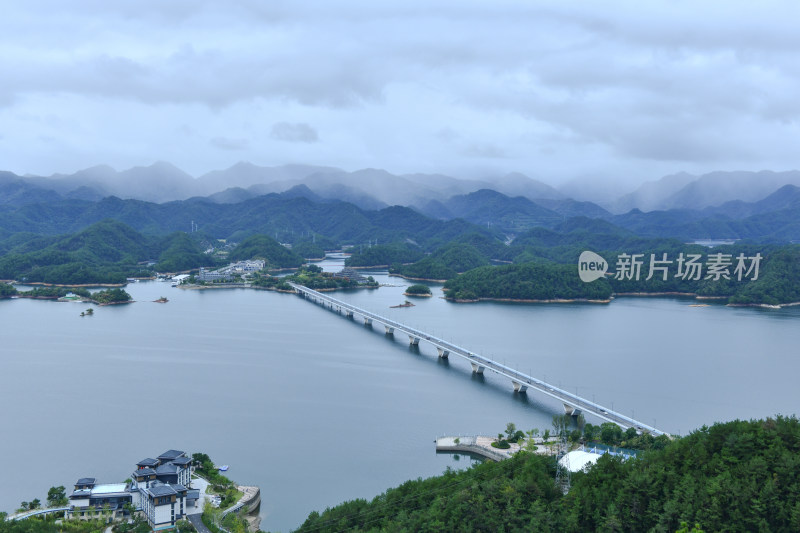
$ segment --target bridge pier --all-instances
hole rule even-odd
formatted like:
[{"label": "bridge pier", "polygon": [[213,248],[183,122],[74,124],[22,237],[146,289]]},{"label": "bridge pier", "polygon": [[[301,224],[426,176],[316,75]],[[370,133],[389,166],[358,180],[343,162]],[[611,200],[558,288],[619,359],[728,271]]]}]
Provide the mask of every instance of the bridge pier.
[{"label": "bridge pier", "polygon": [[485,367],[476,363],[472,362],[471,361],[472,371],[475,374],[482,374],[484,373]]},{"label": "bridge pier", "polygon": [[371,326],[372,324],[372,319],[370,318],[365,317],[364,320],[364,325],[367,326]]},{"label": "bridge pier", "polygon": [[449,351],[437,346],[438,355],[440,358],[447,359],[449,355]]},{"label": "bridge pier", "polygon": [[348,310],[346,311],[345,312],[345,317],[349,318],[353,318],[354,314],[353,311]]},{"label": "bridge pier", "polygon": [[565,403],[563,404],[564,406],[565,414],[571,416],[577,416],[581,413],[580,409],[579,409]]},{"label": "bridge pier", "polygon": [[414,346],[418,346],[420,339],[419,337],[416,337],[410,334],[409,335],[409,339],[410,345]]},{"label": "bridge pier", "polygon": [[513,387],[514,387],[514,391],[520,393],[526,393],[527,389],[527,385],[516,381],[512,381]]},{"label": "bridge pier", "polygon": [[394,327],[391,327],[387,325],[385,325],[385,334],[388,335],[393,335],[394,333]]}]

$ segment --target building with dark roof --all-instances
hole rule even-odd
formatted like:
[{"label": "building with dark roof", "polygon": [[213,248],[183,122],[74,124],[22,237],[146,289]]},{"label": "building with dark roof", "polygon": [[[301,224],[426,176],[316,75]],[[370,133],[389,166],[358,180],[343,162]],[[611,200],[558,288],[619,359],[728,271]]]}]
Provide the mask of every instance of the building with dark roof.
[{"label": "building with dark roof", "polygon": [[184,518],[189,507],[195,507],[200,496],[199,491],[191,490],[191,477],[192,471],[191,460],[184,451],[168,450],[155,459],[147,458],[137,463],[131,477],[130,483],[106,484],[102,485],[96,484],[95,478],[81,478],[76,482],[74,491],[69,499],[70,515],[74,517],[94,517],[100,512],[110,512],[113,518],[125,515],[127,504],[142,512],[154,532],[174,528],[177,520]]},{"label": "building with dark roof", "polygon": [[367,278],[362,275],[354,269],[349,267],[346,267],[334,274],[334,277],[346,279],[360,284],[367,282]]}]

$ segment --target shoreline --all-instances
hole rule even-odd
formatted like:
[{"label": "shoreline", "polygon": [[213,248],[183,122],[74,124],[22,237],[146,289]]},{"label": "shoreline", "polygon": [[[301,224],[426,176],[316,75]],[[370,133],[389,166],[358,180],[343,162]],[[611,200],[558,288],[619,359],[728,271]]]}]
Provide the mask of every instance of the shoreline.
[{"label": "shoreline", "polygon": [[121,288],[126,286],[130,283],[112,284],[95,283],[85,284],[61,284],[38,282],[19,282],[15,280],[9,281],[0,281],[4,283],[31,286],[54,287],[60,287],[69,288],[73,287],[78,288],[89,288],[93,287],[114,288]]},{"label": "shoreline", "polygon": [[[179,285],[178,288],[185,290],[227,289],[245,289],[264,290],[283,293],[296,293],[295,290],[278,289],[271,287],[256,286],[247,284],[218,284],[214,285]],[[372,289],[378,289],[381,285],[373,286],[368,286],[360,285],[362,286],[312,289],[318,292],[331,292],[345,290]]]},{"label": "shoreline", "polygon": [[444,283],[448,280],[431,279],[427,278],[419,278],[409,277],[401,274],[393,273],[388,273],[388,277],[389,276],[399,277],[403,279],[415,281],[424,281],[434,283]]},{"label": "shoreline", "polygon": [[499,298],[481,297],[474,299],[457,299],[444,297],[445,300],[456,303],[475,303],[485,301],[507,302],[518,303],[541,303],[550,304],[573,303],[610,304],[613,298],[597,300],[597,299],[580,298],[574,299],[525,299]]},{"label": "shoreline", "polygon": [[731,303],[725,305],[728,307],[752,307],[768,309],[780,309],[786,307],[800,306],[800,302],[792,302],[788,303],[776,304],[752,303]]}]

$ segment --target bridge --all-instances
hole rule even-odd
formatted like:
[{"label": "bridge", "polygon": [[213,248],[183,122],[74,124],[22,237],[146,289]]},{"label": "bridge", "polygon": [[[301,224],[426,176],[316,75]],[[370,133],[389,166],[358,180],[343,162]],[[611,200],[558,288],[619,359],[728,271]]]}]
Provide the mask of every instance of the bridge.
[{"label": "bridge", "polygon": [[39,509],[28,511],[13,515],[7,517],[7,520],[12,521],[23,520],[35,516],[46,515],[46,514],[63,512],[71,510],[69,506],[63,507]]},{"label": "bridge", "polygon": [[510,379],[514,392],[526,393],[529,388],[562,402],[566,414],[575,416],[582,412],[590,414],[603,420],[615,423],[624,429],[633,427],[640,432],[648,432],[655,436],[664,435],[663,431],[555,386],[449,342],[391,319],[363,309],[295,283],[288,283],[296,292],[307,300],[318,304],[332,311],[353,319],[357,315],[363,319],[365,325],[380,324],[384,326],[386,334],[402,333],[408,336],[410,344],[416,346],[423,340],[436,347],[439,357],[444,358],[455,355],[469,362],[474,373],[483,374],[487,369]]}]

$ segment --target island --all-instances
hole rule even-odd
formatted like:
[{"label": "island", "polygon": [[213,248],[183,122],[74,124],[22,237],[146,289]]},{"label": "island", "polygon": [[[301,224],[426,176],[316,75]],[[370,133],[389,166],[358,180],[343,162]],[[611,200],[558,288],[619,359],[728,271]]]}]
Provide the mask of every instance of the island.
[{"label": "island", "polygon": [[404,294],[405,296],[422,297],[432,297],[431,288],[426,285],[419,284],[415,284],[406,288]]}]

